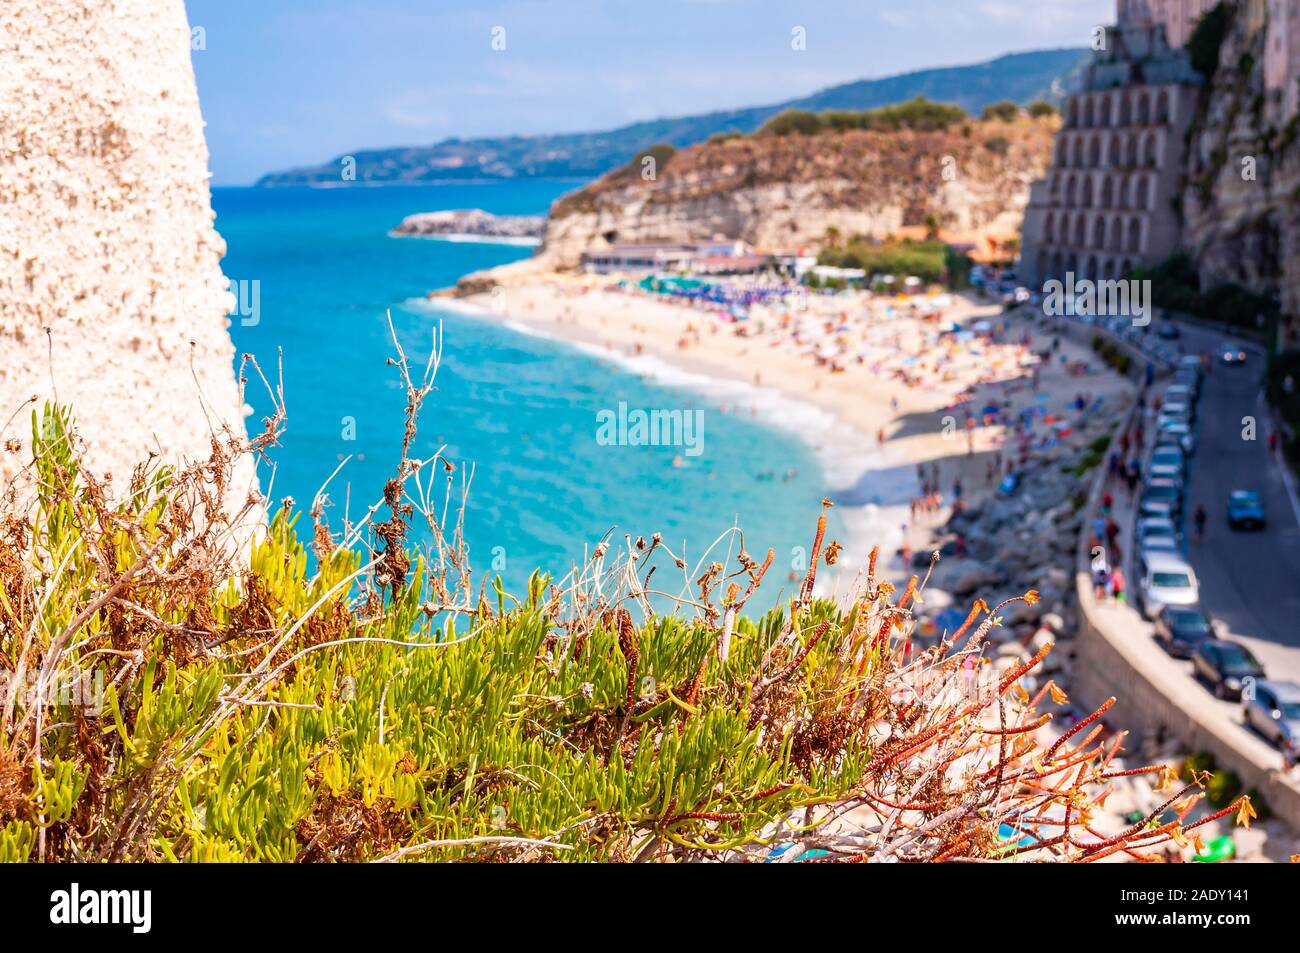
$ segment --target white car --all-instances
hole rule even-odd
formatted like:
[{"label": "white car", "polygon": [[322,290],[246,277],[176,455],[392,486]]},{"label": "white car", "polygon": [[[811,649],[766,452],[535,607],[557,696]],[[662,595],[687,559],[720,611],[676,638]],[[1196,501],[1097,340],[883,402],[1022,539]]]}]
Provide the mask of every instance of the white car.
[{"label": "white car", "polygon": [[1148,473],[1153,477],[1164,477],[1174,479],[1180,482],[1183,480],[1185,469],[1185,458],[1181,450],[1173,447],[1164,447],[1153,452],[1148,468]]},{"label": "white car", "polygon": [[1176,439],[1187,455],[1195,454],[1196,440],[1195,435],[1190,424],[1184,421],[1167,421],[1157,426],[1161,437],[1168,436]]},{"label": "white car", "polygon": [[1138,587],[1141,611],[1148,618],[1154,618],[1164,606],[1193,606],[1199,604],[1199,586],[1193,568],[1178,555],[1164,552],[1150,552],[1140,554],[1138,561],[1139,582]]},{"label": "white car", "polygon": [[1195,410],[1193,402],[1183,399],[1166,397],[1163,401],[1161,407],[1161,414],[1191,420],[1195,418]]}]

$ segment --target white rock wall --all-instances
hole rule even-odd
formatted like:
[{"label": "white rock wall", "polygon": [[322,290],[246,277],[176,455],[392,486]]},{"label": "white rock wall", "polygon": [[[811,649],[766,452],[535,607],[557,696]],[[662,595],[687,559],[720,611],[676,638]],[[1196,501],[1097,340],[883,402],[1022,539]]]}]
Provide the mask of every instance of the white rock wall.
[{"label": "white rock wall", "polygon": [[[219,264],[226,247],[213,228],[203,127],[191,63],[190,32],[182,0],[0,0],[0,427],[0,439],[21,439],[22,451],[0,453],[0,476],[6,481],[29,458],[30,408],[9,419],[29,397],[71,404],[93,469],[112,474],[118,489],[151,447],[172,461],[207,456],[212,428],[224,423],[244,434],[226,315],[232,303]],[[240,481],[253,479],[250,467]]]}]

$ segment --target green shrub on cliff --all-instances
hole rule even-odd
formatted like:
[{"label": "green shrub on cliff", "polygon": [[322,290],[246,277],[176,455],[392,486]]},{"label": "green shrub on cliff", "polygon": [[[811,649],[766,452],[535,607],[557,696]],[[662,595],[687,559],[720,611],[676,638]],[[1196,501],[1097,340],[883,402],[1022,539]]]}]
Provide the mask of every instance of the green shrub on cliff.
[{"label": "green shrub on cliff", "polygon": [[1220,53],[1230,25],[1233,12],[1231,3],[1221,2],[1199,18],[1186,45],[1192,65],[1202,76],[1208,79],[1212,78],[1218,70],[1220,59]]},{"label": "green shrub on cliff", "polygon": [[[455,524],[444,530],[434,474],[455,489],[451,462],[407,456],[430,378],[415,384],[400,359],[409,415],[402,459],[364,522],[334,534],[316,500],[308,544],[298,537],[302,514],[281,509],[242,560],[237,540],[259,501],[228,499],[234,461],[272,445],[284,418],[278,410],[252,442],[222,434],[205,462],[175,470],[142,465],[119,503],[80,463],[66,415],[56,410],[33,418],[35,510],[7,498],[0,510],[0,669],[11,688],[0,711],[0,860],[739,860],[816,856],[824,860],[1034,857],[1084,861],[1161,845],[1179,831],[1150,817],[1108,838],[1056,824],[1062,810],[1083,819],[1104,791],[1117,745],[1099,740],[1096,711],[1044,749],[1034,741],[1037,701],[1057,688],[1043,684],[1032,699],[1022,683],[1047,653],[987,679],[983,646],[1000,610],[977,601],[964,625],[926,653],[912,646],[912,610],[925,586],[915,576],[900,596],[870,568],[859,591],[841,607],[813,596],[817,567],[840,553],[819,522],[807,573],[785,609],[748,619],[743,610],[774,560],[752,560],[737,536],[730,566],[707,560],[692,568],[658,539],[599,544],[590,560],[561,581],[535,574],[518,596],[474,576]],[[434,542],[420,553],[406,540],[418,520],[426,520]],[[1031,844],[1010,849],[997,831],[1014,826]],[[670,599],[678,609],[658,612],[650,600]],[[1189,783],[1166,802],[1194,795]]]}]

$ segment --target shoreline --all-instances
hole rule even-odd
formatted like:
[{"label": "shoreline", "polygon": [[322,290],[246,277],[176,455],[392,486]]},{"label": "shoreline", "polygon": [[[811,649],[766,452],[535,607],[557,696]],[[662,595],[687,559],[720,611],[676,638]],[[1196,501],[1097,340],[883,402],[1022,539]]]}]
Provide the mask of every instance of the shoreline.
[{"label": "shoreline", "polygon": [[914,570],[900,558],[909,550],[924,546],[935,526],[925,513],[914,517],[910,504],[920,495],[919,464],[940,468],[940,494],[955,480],[968,487],[967,499],[981,496],[984,480],[974,480],[977,461],[1000,444],[1000,427],[979,427],[968,449],[964,433],[954,434],[950,425],[962,394],[993,371],[982,362],[991,348],[998,359],[992,367],[1017,377],[1029,374],[1021,348],[989,345],[972,349],[974,360],[953,360],[948,380],[906,383],[909,365],[937,329],[993,318],[1001,308],[949,295],[940,320],[909,313],[910,304],[860,293],[846,296],[811,295],[807,310],[792,320],[817,325],[827,320],[861,330],[866,338],[880,339],[867,361],[831,370],[818,363],[817,348],[791,348],[776,324],[782,308],[767,309],[755,323],[725,324],[712,312],[570,276],[532,273],[510,283],[459,298],[430,298],[429,305],[503,323],[512,330],[568,343],[633,373],[710,397],[753,406],[757,420],[799,439],[816,458],[846,537],[832,588],[854,584],[873,546],[880,546],[879,575],[901,585]]}]

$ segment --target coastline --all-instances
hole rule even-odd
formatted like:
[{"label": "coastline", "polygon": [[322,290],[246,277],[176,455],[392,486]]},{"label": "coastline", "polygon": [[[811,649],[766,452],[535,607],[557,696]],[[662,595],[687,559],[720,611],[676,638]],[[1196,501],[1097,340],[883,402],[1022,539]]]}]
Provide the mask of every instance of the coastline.
[{"label": "coastline", "polygon": [[561,340],[636,373],[740,407],[748,405],[757,420],[798,437],[815,455],[846,536],[831,589],[853,584],[873,546],[880,546],[879,574],[901,585],[913,571],[899,553],[926,545],[935,519],[912,514],[911,503],[921,492],[918,466],[939,467],[941,488],[960,480],[974,499],[983,491],[984,456],[1001,444],[1000,427],[979,427],[968,440],[951,426],[955,409],[980,380],[1029,374],[1023,347],[988,345],[936,365],[933,382],[919,378],[917,357],[936,329],[993,318],[1001,308],[952,295],[938,317],[910,313],[912,304],[868,295],[810,296],[806,311],[792,321],[818,325],[829,319],[861,330],[870,359],[831,371],[817,360],[817,349],[790,348],[780,308],[752,309],[750,323],[727,325],[710,312],[599,282],[562,275],[532,273],[486,291],[457,298],[433,298],[433,305],[502,323],[516,331]]}]

